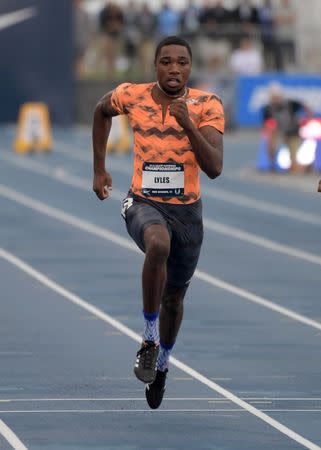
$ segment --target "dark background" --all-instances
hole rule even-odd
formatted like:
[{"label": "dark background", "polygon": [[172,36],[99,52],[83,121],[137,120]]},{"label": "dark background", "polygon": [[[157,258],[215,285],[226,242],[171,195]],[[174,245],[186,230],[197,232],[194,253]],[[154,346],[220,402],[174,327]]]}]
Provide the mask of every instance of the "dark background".
[{"label": "dark background", "polygon": [[72,2],[68,0],[1,0],[0,5],[0,15],[12,12],[29,7],[37,7],[37,13],[34,17],[4,29],[0,30],[0,96],[1,100],[0,117],[0,122],[15,122],[18,116],[19,108],[22,103],[32,101],[42,101],[48,105],[52,121],[59,124],[66,125],[71,124],[73,119],[73,72],[72,63],[73,59],[72,36]]}]

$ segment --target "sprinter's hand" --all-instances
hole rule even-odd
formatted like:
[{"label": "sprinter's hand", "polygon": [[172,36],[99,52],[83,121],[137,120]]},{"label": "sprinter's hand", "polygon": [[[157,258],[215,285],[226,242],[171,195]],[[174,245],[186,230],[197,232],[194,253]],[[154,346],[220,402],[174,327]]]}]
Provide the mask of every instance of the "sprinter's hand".
[{"label": "sprinter's hand", "polygon": [[109,197],[110,193],[112,189],[112,178],[108,171],[102,170],[103,171],[98,171],[94,173],[93,184],[93,190],[96,194],[97,196],[100,200],[104,200]]},{"label": "sprinter's hand", "polygon": [[182,128],[186,130],[192,127],[194,125],[193,124],[190,118],[188,108],[186,103],[184,99],[177,99],[172,102],[169,107],[169,112],[171,116],[174,116],[177,122]]}]

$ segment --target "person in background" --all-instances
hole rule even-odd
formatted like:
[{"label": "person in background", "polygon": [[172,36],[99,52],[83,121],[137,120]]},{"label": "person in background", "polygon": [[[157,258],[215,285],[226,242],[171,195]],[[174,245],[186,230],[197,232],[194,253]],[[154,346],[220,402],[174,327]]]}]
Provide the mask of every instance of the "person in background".
[{"label": "person in background", "polygon": [[214,15],[213,6],[211,1],[209,0],[204,0],[203,4],[201,8],[199,17],[201,29],[206,33],[209,33],[215,28],[216,22]]},{"label": "person in background", "polygon": [[141,35],[141,31],[138,25],[138,21],[140,13],[137,4],[134,0],[129,0],[128,4],[124,10],[124,24],[125,24],[123,33],[124,39],[125,54],[127,58],[128,62],[128,70],[134,69],[137,64],[137,60],[138,48],[140,44]]},{"label": "person in background", "polygon": [[259,48],[255,46],[253,40],[248,36],[243,36],[241,39],[239,48],[233,50],[230,56],[229,66],[232,73],[236,75],[257,75],[263,72],[263,60],[261,52]]},{"label": "person in background", "polygon": [[195,4],[193,0],[189,0],[188,3],[185,8],[182,12],[181,19],[181,24],[182,32],[192,37],[198,32],[199,32],[200,22],[200,8],[196,5]]},{"label": "person in background", "polygon": [[271,0],[264,0],[263,4],[259,7],[257,11],[258,15],[258,23],[260,28],[260,32],[261,40],[263,47],[263,53],[265,65],[265,68],[269,70],[275,70],[277,67],[276,53],[275,30],[275,26],[274,9]]},{"label": "person in background", "polygon": [[318,188],[318,192],[321,192],[321,179],[319,182]]},{"label": "person in background", "polygon": [[269,89],[269,102],[263,109],[263,125],[268,137],[268,151],[271,162],[274,164],[278,148],[282,142],[288,146],[290,154],[291,164],[290,171],[294,173],[300,171],[300,168],[296,161],[296,153],[300,143],[299,132],[299,126],[300,112],[305,112],[307,116],[311,116],[311,110],[306,105],[299,101],[287,99],[280,84],[275,82],[270,84]]},{"label": "person in background", "polygon": [[164,37],[171,35],[178,35],[180,31],[181,18],[180,13],[176,10],[170,7],[170,5],[166,2],[164,2],[161,9],[156,17],[156,23],[158,39]]},{"label": "person in background", "polygon": [[138,53],[139,65],[142,75],[142,79],[146,79],[151,75],[152,71],[152,67],[151,62],[153,58],[153,54],[155,33],[155,16],[149,7],[147,3],[144,3],[141,8],[138,15],[136,24],[138,29],[140,33],[140,43],[138,47]]},{"label": "person in background", "polygon": [[92,25],[88,14],[85,10],[83,4],[83,0],[74,0],[73,17],[73,32],[74,54],[74,69],[75,75],[77,79],[82,78],[85,72],[85,57],[86,51],[89,46],[92,36]]},{"label": "person in background", "polygon": [[234,22],[241,27],[241,33],[248,33],[254,30],[258,23],[258,15],[257,8],[252,4],[251,0],[240,0],[237,5],[233,12]]},{"label": "person in background", "polygon": [[277,70],[287,70],[295,65],[295,31],[296,19],[295,8],[292,0],[279,0],[276,10],[276,15],[275,20],[276,20],[277,50]]},{"label": "person in background", "polygon": [[107,76],[112,77],[115,71],[117,59],[120,53],[122,39],[122,35],[124,27],[124,16],[122,10],[116,3],[108,2],[101,11],[99,17],[99,22],[103,40],[102,42],[103,52],[106,63]]}]

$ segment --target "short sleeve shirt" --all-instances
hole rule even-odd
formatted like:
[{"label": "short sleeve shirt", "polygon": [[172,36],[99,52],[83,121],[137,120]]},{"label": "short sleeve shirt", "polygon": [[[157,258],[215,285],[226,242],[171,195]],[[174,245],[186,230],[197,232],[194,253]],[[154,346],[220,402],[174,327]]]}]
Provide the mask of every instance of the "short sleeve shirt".
[{"label": "short sleeve shirt", "polygon": [[[162,106],[154,101],[151,91],[156,83],[137,84],[123,83],[114,90],[111,99],[113,107],[117,113],[127,115],[134,134],[134,166],[131,187],[131,191],[138,196],[147,197],[153,192],[152,199],[163,203],[182,204],[192,203],[198,200],[200,195],[199,167],[190,143],[185,131],[167,111],[164,122],[163,120]],[[220,133],[224,133],[224,113],[222,103],[219,97],[212,93],[190,88],[185,98],[191,119],[197,128],[211,126],[217,129]]]}]

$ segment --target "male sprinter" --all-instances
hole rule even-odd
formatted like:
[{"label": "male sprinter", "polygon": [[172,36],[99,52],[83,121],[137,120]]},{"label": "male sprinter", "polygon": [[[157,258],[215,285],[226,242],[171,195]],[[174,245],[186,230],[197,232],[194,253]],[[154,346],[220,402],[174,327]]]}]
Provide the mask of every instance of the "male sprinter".
[{"label": "male sprinter", "polygon": [[[94,113],[93,130],[94,170],[93,189],[100,200],[107,199],[112,185],[112,178],[105,168],[106,142],[110,131],[113,116],[126,113],[134,133],[134,164],[132,182],[127,198],[123,202],[122,214],[125,220],[128,232],[145,255],[142,278],[144,328],[141,347],[138,352],[134,371],[137,378],[147,384],[145,392],[149,406],[154,409],[159,407],[163,397],[170,353],[174,345],[183,318],[183,300],[197,264],[203,237],[202,206],[200,195],[199,168],[212,180],[220,175],[222,170],[223,150],[224,115],[221,101],[216,95],[187,87],[187,82],[191,71],[192,53],[189,44],[179,37],[171,36],[161,41],[156,48],[154,61],[157,77],[157,82],[142,84],[124,83],[105,95],[98,103]],[[159,315],[159,330],[156,324]]]}]

